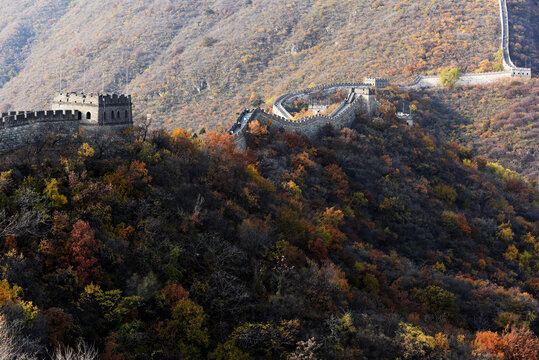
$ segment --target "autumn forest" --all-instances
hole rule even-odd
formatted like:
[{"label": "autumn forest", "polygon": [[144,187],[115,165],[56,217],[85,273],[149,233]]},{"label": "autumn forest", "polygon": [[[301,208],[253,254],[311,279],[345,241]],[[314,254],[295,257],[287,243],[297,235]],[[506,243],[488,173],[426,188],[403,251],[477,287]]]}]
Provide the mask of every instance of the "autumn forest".
[{"label": "autumn forest", "polygon": [[[531,66],[533,79],[511,78],[487,85],[457,86],[453,83],[430,89],[399,87],[419,75],[503,70],[498,1],[382,0],[371,1],[335,0],[216,0],[0,1],[0,111],[46,108],[57,90],[131,93],[135,123],[116,131],[79,132],[68,135],[47,131],[15,150],[0,155],[0,359],[109,360],[229,360],[416,359],[539,360],[539,98],[537,28],[539,8],[534,0],[509,0],[511,53],[516,66]],[[335,82],[361,81],[366,76],[390,78],[389,87],[365,89],[377,100],[371,115],[358,113],[345,128],[328,123],[311,136],[284,130],[270,121],[253,120],[244,127],[245,150],[228,130],[243,109],[259,107],[270,113],[277,97],[289,91]],[[311,115],[309,100],[323,102],[322,116],[332,113],[350,94],[338,89],[333,94],[313,93],[310,99],[298,97],[286,104],[295,120]]]}]

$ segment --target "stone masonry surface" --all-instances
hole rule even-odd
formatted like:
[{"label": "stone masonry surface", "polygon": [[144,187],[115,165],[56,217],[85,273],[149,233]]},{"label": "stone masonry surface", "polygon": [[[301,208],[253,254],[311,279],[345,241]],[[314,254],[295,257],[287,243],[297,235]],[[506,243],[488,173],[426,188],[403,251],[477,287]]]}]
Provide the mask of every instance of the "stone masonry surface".
[{"label": "stone masonry surface", "polygon": [[5,153],[41,140],[45,137],[52,136],[58,139],[72,138],[83,130],[87,131],[92,128],[107,130],[115,130],[124,128],[133,124],[132,117],[132,105],[130,96],[111,94],[113,95],[62,93],[55,97],[51,110],[41,111],[12,111],[0,114],[0,153]]}]

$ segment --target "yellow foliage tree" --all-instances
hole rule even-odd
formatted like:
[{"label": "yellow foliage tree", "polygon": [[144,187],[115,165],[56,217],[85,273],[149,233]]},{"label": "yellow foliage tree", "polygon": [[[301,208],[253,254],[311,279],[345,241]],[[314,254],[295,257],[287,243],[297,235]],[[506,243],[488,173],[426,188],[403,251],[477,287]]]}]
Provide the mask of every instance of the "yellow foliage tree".
[{"label": "yellow foliage tree", "polygon": [[32,302],[22,300],[23,290],[20,286],[16,285],[10,286],[6,278],[0,281],[0,305],[4,306],[8,303],[12,303],[20,305],[24,310],[26,318],[29,320],[33,319],[38,314],[39,310]]},{"label": "yellow foliage tree", "polygon": [[84,158],[93,157],[95,154],[95,150],[87,143],[83,143],[79,149],[78,151],[78,155]]},{"label": "yellow foliage tree", "polygon": [[452,88],[457,82],[460,78],[461,74],[461,71],[457,68],[447,68],[443,70],[442,70],[440,74],[440,81],[443,86],[448,88]]},{"label": "yellow foliage tree", "polygon": [[46,186],[44,192],[48,198],[52,203],[54,207],[59,207],[66,204],[67,202],[67,197],[59,193],[58,184],[58,180],[54,178],[53,178],[48,181],[46,179]]}]

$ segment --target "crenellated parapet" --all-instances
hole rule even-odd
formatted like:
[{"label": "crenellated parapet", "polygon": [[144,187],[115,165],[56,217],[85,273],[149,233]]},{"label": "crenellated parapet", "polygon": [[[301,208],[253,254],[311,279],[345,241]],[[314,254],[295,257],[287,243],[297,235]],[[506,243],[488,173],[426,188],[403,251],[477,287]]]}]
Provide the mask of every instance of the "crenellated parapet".
[{"label": "crenellated parapet", "polygon": [[55,96],[52,103],[67,104],[88,105],[99,106],[99,94],[88,94],[72,92],[67,93],[60,93]]},{"label": "crenellated parapet", "polygon": [[43,140],[49,137],[53,137],[58,140],[73,137],[78,133],[81,113],[77,111],[49,110],[47,111],[22,111],[2,113],[0,121],[0,153],[8,152]]},{"label": "crenellated parapet", "polygon": [[81,130],[88,131],[115,131],[132,125],[132,104],[130,95],[71,93],[59,93],[54,99],[52,105],[52,110],[36,111],[12,111],[0,114],[0,153],[11,151],[23,146],[39,141],[47,134],[64,138],[74,136]]},{"label": "crenellated parapet", "polygon": [[68,110],[64,111],[60,110],[53,111],[52,109],[47,111],[20,111],[4,113],[1,114],[0,128],[8,128],[22,126],[37,123],[66,122],[69,121],[78,121],[80,116],[80,112]]},{"label": "crenellated parapet", "polygon": [[335,83],[333,84],[321,85],[306,89],[299,90],[287,93],[281,96],[275,100],[273,107],[273,112],[278,115],[283,117],[291,119],[292,115],[285,109],[284,104],[288,101],[290,101],[303,96],[321,91],[325,91],[326,92],[338,89],[344,90],[348,90],[353,88],[357,94],[366,95],[374,95],[374,91],[369,84],[361,83]]},{"label": "crenellated parapet", "polygon": [[[228,132],[234,135],[239,146],[243,148],[247,147],[246,133],[249,128],[249,123],[256,121],[269,126],[279,128],[291,132],[297,132],[309,136],[315,136],[326,124],[330,124],[335,127],[348,127],[353,123],[359,113],[370,115],[375,114],[379,105],[376,99],[374,90],[364,84],[349,83],[318,86],[307,90],[310,92],[338,88],[343,88],[354,89],[343,103],[329,115],[317,115],[304,117],[296,120],[291,118],[282,116],[277,112],[272,114],[261,109],[255,109],[249,115],[248,121],[244,121],[243,114],[234,124]],[[280,100],[293,96],[304,94],[306,90],[287,94]]]}]

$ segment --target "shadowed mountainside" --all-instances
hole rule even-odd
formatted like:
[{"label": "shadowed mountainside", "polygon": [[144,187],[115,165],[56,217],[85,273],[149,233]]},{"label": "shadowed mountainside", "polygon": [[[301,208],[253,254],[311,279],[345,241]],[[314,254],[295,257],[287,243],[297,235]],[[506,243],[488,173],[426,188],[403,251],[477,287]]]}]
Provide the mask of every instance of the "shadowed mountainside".
[{"label": "shadowed mountainside", "polygon": [[424,128],[429,134],[444,141],[454,141],[471,149],[474,153],[527,177],[529,181],[537,183],[539,179],[539,145],[537,141],[539,134],[539,100],[539,81],[533,79],[528,81],[515,80],[483,86],[461,86],[450,89],[439,88],[426,91],[422,89],[406,91],[390,87],[381,92],[391,100],[383,106],[393,113],[402,109],[403,102],[412,108],[414,121]]},{"label": "shadowed mountainside", "polygon": [[539,2],[536,0],[510,0],[508,3],[508,10],[511,16],[509,16],[511,52],[512,59],[516,66],[531,67],[533,72],[537,72],[537,65],[539,62],[539,27],[536,25],[539,24]]}]

